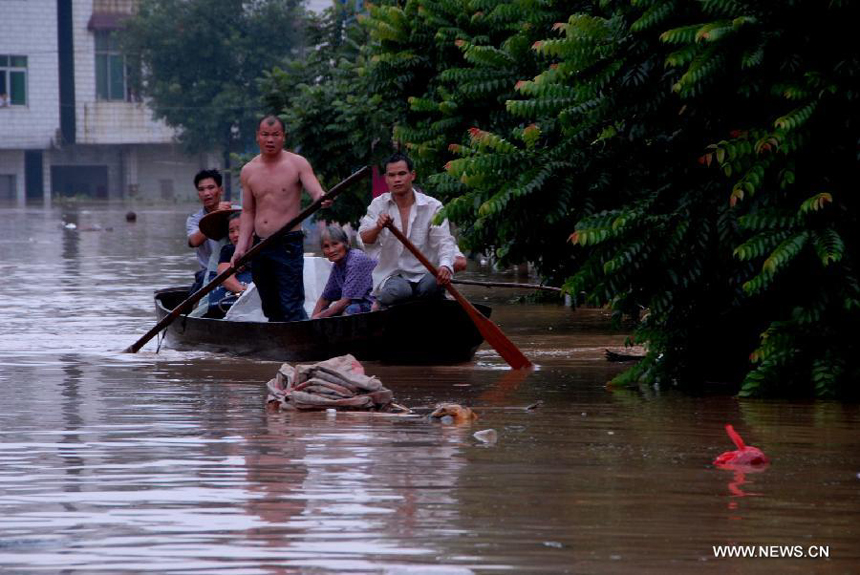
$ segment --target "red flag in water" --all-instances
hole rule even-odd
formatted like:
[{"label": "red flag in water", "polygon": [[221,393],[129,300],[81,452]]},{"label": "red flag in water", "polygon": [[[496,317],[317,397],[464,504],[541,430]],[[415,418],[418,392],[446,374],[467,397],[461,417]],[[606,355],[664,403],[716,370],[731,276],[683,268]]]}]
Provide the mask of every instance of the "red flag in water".
[{"label": "red flag in water", "polygon": [[747,446],[741,437],[734,429],[732,425],[728,424],[724,427],[737,448],[737,450],[724,452],[714,460],[714,465],[723,469],[736,469],[739,467],[754,467],[765,466],[769,464],[769,460],[759,448],[752,446]]}]

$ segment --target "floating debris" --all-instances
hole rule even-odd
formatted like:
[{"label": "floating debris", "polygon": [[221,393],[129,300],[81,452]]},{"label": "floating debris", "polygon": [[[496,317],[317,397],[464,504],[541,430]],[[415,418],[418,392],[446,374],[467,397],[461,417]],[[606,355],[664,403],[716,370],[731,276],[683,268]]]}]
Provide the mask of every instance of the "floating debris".
[{"label": "floating debris", "polygon": [[322,411],[339,410],[406,411],[409,410],[393,403],[393,393],[382,385],[379,379],[374,376],[367,376],[362,365],[351,355],[344,355],[311,365],[301,365],[293,366],[287,363],[282,364],[275,377],[267,383],[269,394],[267,401],[267,408],[277,410],[318,410]]},{"label": "floating debris", "polygon": [[769,464],[769,460],[759,448],[746,445],[742,438],[734,429],[732,425],[728,424],[724,427],[738,450],[725,452],[718,456],[713,463],[718,467],[724,469],[737,469],[743,467],[753,468],[766,466]]},{"label": "floating debris", "polygon": [[432,421],[438,421],[444,424],[469,424],[478,419],[478,416],[470,408],[451,403],[443,403],[437,405],[434,411],[429,414],[428,418]]},{"label": "floating debris", "polygon": [[644,358],[646,354],[646,349],[642,346],[629,346],[631,347],[615,348],[605,348],[605,356],[608,362],[619,362],[638,361]]},{"label": "floating debris", "polygon": [[490,444],[494,444],[498,441],[498,436],[497,432],[493,429],[487,429],[485,430],[479,431],[473,434],[475,438],[485,443]]}]

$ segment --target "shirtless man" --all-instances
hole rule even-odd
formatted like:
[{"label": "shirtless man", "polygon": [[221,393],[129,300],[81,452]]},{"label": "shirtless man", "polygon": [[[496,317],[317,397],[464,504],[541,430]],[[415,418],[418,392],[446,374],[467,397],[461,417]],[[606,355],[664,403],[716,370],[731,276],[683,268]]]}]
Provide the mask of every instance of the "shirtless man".
[{"label": "shirtless man", "polygon": [[[255,136],[261,152],[243,167],[241,174],[243,201],[239,238],[232,261],[233,265],[253,245],[275,233],[300,213],[302,188],[316,201],[324,192],[307,159],[283,149],[285,138],[284,123],[276,116],[270,115],[261,119]],[[271,243],[255,257],[251,266],[253,279],[261,298],[263,311],[269,321],[297,321],[309,319],[303,307],[305,297],[303,283],[303,234],[299,223],[295,228]]]}]

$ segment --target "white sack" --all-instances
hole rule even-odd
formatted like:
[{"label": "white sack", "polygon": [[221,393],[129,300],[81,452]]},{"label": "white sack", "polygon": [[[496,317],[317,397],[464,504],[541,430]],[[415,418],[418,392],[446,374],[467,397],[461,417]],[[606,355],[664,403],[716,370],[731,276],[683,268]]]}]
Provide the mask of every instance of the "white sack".
[{"label": "white sack", "polygon": [[[331,271],[332,263],[325,258],[305,254],[303,276],[305,295],[304,309],[310,317],[318,299],[326,285]],[[224,319],[232,321],[266,322],[267,320],[262,311],[260,298],[255,286],[251,283],[239,299],[228,311]]]}]

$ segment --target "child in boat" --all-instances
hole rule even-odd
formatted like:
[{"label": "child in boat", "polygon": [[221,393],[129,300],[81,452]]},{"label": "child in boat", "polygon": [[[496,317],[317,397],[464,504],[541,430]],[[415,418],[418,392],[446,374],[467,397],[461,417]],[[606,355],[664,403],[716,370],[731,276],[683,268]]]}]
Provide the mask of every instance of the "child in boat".
[{"label": "child in boat", "polygon": [[371,295],[372,287],[372,272],[377,262],[360,250],[350,248],[346,233],[340,226],[330,225],[325,228],[321,234],[321,246],[324,256],[334,264],[327,283],[312,313],[312,319],[316,319],[338,315],[348,315],[370,311],[374,301]]},{"label": "child in boat", "polygon": [[[249,266],[245,266],[236,273],[225,279],[223,283],[212,291],[209,297],[209,315],[219,317],[223,315],[223,310],[221,304],[222,300],[234,294],[240,295],[252,280]],[[229,268],[239,236],[241,210],[236,210],[228,216],[228,234],[229,242],[221,248],[217,268],[208,280],[210,281]]]}]

